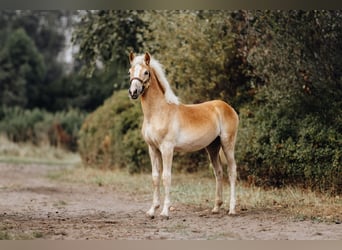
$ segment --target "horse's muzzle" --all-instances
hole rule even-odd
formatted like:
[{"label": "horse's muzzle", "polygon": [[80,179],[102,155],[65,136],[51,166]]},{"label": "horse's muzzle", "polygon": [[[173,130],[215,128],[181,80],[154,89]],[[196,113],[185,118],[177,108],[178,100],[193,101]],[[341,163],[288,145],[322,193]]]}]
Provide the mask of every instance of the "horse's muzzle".
[{"label": "horse's muzzle", "polygon": [[129,88],[128,93],[129,91],[129,96],[133,99],[137,99],[139,95],[137,90],[134,90],[133,94]]}]

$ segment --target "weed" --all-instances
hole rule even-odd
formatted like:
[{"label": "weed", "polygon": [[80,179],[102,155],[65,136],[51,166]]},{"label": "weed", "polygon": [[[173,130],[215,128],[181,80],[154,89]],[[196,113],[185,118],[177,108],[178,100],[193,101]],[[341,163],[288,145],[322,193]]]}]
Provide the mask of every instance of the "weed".
[{"label": "weed", "polygon": [[58,200],[60,201],[54,203],[53,205],[56,207],[61,208],[67,205],[67,202],[62,200]]},{"label": "weed", "polygon": [[43,238],[43,233],[41,232],[33,232],[33,237],[36,238]]},{"label": "weed", "polygon": [[0,231],[0,240],[11,240],[11,236],[7,233],[9,232],[4,231]]}]

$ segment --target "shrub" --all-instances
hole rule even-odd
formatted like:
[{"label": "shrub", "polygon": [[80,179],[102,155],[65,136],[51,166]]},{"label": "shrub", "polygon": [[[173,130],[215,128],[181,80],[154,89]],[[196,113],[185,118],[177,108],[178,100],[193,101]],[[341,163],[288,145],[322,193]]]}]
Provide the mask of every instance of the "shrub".
[{"label": "shrub", "polygon": [[252,178],[256,184],[265,185],[282,186],[288,184],[296,184],[316,190],[338,193],[342,193],[342,179],[340,178],[342,173],[342,139],[341,130],[334,119],[328,122],[323,119],[316,113],[298,114],[291,109],[286,113],[274,109],[272,105],[265,105],[264,109],[257,109],[251,116],[251,111],[247,109],[241,110],[241,125],[238,138],[237,150],[238,156],[238,162],[242,165],[239,172],[242,179]]},{"label": "shrub", "polygon": [[64,111],[53,114],[37,108],[31,110],[27,110],[19,107],[2,107],[0,114],[1,118],[0,123],[0,133],[4,134],[10,140],[14,142],[31,142],[34,144],[46,144],[57,145],[58,137],[55,129],[55,125],[58,124],[63,132],[71,139],[63,145],[66,149],[77,150],[77,138],[79,129],[85,116],[86,115],[78,110],[71,109],[68,111]]},{"label": "shrub", "polygon": [[[70,150],[75,151],[77,150],[77,146],[78,134],[81,126],[86,116],[87,115],[83,112],[77,109],[70,109],[67,111],[62,111],[55,113],[54,118],[53,124],[56,125],[60,125],[64,132],[68,135],[70,139],[67,143],[66,148]],[[56,131],[55,130],[54,136],[56,135]]]},{"label": "shrub", "polygon": [[84,122],[79,133],[79,150],[82,160],[87,164],[91,166],[103,168],[128,167],[133,173],[139,170],[148,167],[139,162],[140,158],[136,155],[142,154],[146,155],[146,149],[141,138],[137,132],[140,125],[142,116],[138,102],[134,103],[128,97],[126,90],[117,92],[111,97],[105,101],[105,103],[87,117]]},{"label": "shrub", "polygon": [[342,84],[340,71],[341,67],[339,58],[342,54],[340,43],[341,31],[341,15],[334,11],[292,11],[286,12],[272,11],[270,12],[256,12],[256,22],[252,25],[263,32],[258,35],[262,38],[254,49],[249,54],[248,59],[254,67],[253,72],[264,80],[265,85],[256,89],[256,94],[253,101],[245,106],[240,113],[241,120],[238,138],[238,162],[242,165],[240,173],[243,178],[249,178],[260,184],[282,186],[286,184],[297,184],[317,190],[338,193],[342,192],[341,178],[342,166],[341,150],[342,146],[341,107]]},{"label": "shrub", "polygon": [[37,136],[34,129],[35,124],[44,120],[46,113],[39,110],[40,109],[26,110],[19,107],[15,107],[11,108],[3,107],[2,110],[2,118],[0,124],[0,131],[5,134],[11,140],[15,142],[31,141],[35,142]]}]

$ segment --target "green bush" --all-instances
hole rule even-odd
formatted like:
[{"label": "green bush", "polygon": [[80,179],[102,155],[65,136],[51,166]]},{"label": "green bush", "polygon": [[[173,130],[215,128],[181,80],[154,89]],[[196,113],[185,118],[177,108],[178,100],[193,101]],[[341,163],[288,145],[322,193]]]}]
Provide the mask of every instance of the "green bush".
[{"label": "green bush", "polygon": [[340,72],[341,66],[339,58],[342,54],[340,45],[341,29],[341,17],[338,12],[330,11],[305,11],[274,12],[256,12],[257,21],[253,24],[261,33],[261,39],[255,49],[249,55],[249,61],[254,67],[253,72],[263,80],[266,85],[256,88],[256,93],[253,100],[240,110],[241,121],[239,130],[237,151],[241,177],[253,180],[258,184],[281,186],[288,184],[297,184],[317,190],[334,193],[342,193],[342,160],[341,156],[342,140],[342,115],[341,110],[342,80]]},{"label": "green bush", "polygon": [[69,135],[71,139],[67,146],[67,148],[73,151],[76,151],[78,147],[77,145],[78,135],[81,126],[86,116],[87,115],[83,112],[77,109],[70,109],[66,111],[61,111],[54,114],[54,123],[60,124],[64,131]]},{"label": "green bush", "polygon": [[37,108],[31,110],[27,110],[19,107],[2,107],[0,113],[0,133],[4,134],[10,140],[14,142],[31,142],[34,144],[46,144],[57,145],[57,132],[55,128],[55,124],[59,124],[62,130],[69,136],[70,140],[64,146],[68,149],[73,150],[77,150],[77,138],[80,127],[86,115],[78,110],[71,109],[67,111],[63,111],[53,114]]},{"label": "green bush", "polygon": [[142,116],[138,102],[132,102],[128,97],[126,90],[117,92],[111,97],[105,101],[105,103],[87,117],[84,122],[79,133],[79,151],[83,161],[87,164],[91,166],[103,168],[128,167],[132,173],[147,167],[143,162],[139,162],[139,153],[146,155],[146,147],[143,146],[143,141],[137,132],[142,120]]},{"label": "green bush", "polygon": [[278,112],[268,105],[262,109],[258,109],[252,116],[250,110],[246,109],[242,110],[240,115],[241,119],[241,125],[239,133],[237,147],[238,161],[241,166],[239,172],[242,179],[247,179],[252,176],[256,184],[271,186],[283,186],[289,184],[295,184],[316,190],[338,193],[342,193],[342,140],[341,129],[332,119],[328,124],[316,114],[309,113],[298,118],[293,110],[286,112]]},{"label": "green bush", "polygon": [[2,115],[0,123],[0,131],[5,134],[8,138],[14,142],[20,142],[32,140],[34,142],[37,136],[34,128],[35,124],[43,121],[45,116],[45,112],[40,111],[39,109],[27,110],[17,107],[12,108],[2,107]]}]

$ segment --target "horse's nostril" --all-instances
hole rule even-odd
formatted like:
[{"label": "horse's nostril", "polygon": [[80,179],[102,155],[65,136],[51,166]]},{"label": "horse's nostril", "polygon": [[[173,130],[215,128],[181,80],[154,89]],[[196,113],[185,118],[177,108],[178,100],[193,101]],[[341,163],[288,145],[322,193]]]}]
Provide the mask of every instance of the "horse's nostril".
[{"label": "horse's nostril", "polygon": [[128,91],[130,97],[134,99],[137,99],[138,95],[138,90],[136,89],[132,92],[130,88]]}]

